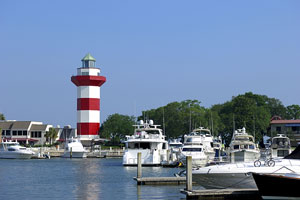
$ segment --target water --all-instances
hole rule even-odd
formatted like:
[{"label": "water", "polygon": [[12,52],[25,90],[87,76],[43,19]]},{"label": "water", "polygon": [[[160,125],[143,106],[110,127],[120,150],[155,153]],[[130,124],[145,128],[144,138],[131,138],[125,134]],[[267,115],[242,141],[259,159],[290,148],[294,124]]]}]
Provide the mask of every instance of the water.
[{"label": "water", "polygon": [[[72,199],[94,200],[101,199],[111,199],[115,200],[122,199],[141,199],[165,199],[176,200],[181,199],[185,199],[184,195],[180,193],[180,189],[184,188],[185,185],[163,185],[154,186],[146,185],[138,186],[133,179],[136,175],[137,167],[122,167],[122,159],[69,159],[55,158],[48,160],[0,160],[0,199],[10,200],[11,199],[61,199],[65,200]],[[176,168],[148,167],[143,167],[143,176],[171,176],[181,170]]]}]

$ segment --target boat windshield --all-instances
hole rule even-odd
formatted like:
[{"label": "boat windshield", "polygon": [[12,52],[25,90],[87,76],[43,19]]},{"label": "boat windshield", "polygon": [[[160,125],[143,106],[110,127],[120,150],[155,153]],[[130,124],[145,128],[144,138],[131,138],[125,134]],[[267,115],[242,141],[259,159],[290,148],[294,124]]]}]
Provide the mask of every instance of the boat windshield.
[{"label": "boat windshield", "polygon": [[150,149],[150,143],[144,142],[140,143],[128,143],[128,148],[131,149]]},{"label": "boat windshield", "polygon": [[289,146],[289,142],[287,138],[273,138],[272,143],[273,148],[274,146],[279,147],[277,146],[281,147],[285,146]]},{"label": "boat windshield", "polygon": [[253,142],[253,138],[249,136],[245,136],[247,137],[243,136],[241,137],[236,137],[235,140],[242,141],[248,141]]},{"label": "boat windshield", "polygon": [[178,147],[178,148],[182,146],[182,144],[169,144],[170,147]]},{"label": "boat windshield", "polygon": [[200,152],[202,151],[202,148],[183,148],[182,152],[183,151],[187,151]]},{"label": "boat windshield", "polygon": [[233,149],[255,149],[255,146],[252,144],[248,145],[247,144],[243,145],[235,145],[234,144]]}]

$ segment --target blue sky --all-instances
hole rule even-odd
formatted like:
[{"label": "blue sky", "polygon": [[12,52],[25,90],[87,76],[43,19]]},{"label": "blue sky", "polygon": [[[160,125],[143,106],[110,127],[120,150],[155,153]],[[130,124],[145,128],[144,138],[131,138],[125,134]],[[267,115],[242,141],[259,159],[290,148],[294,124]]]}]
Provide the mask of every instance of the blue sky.
[{"label": "blue sky", "polygon": [[80,66],[82,57],[89,52],[97,59],[97,66],[101,68],[101,74],[107,77],[107,82],[101,87],[101,122],[109,115],[115,113],[130,115],[140,115],[142,110],[156,108],[171,102],[192,99],[200,100],[205,107],[230,100],[234,96],[250,91],[280,99],[284,105],[300,104],[299,80],[300,68],[300,1],[278,1],[274,0],[264,1],[173,1],[132,1],[128,0],[98,1],[62,1],[58,0],[38,1],[25,1],[4,0],[0,2],[0,50],[1,70],[0,83],[1,87],[0,104],[0,112],[4,113],[7,119],[40,121],[55,125],[76,125],[76,87],[71,83],[70,78]]}]

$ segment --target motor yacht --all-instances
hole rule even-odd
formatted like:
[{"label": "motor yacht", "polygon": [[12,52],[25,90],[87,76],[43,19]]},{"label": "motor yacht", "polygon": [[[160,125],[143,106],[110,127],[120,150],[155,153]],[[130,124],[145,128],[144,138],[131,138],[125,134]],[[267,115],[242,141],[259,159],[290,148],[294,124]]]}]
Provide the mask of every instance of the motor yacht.
[{"label": "motor yacht", "polygon": [[234,163],[237,162],[251,162],[256,160],[260,158],[260,151],[257,147],[254,142],[254,138],[253,136],[246,133],[246,129],[242,128],[235,131],[233,134],[231,142],[229,146],[229,150],[230,162]]},{"label": "motor yacht", "polygon": [[222,151],[223,150],[222,147],[223,149],[222,144],[222,140],[220,136],[218,137],[214,137],[213,140],[213,147],[215,154],[215,158],[218,158],[220,160],[219,158],[221,157]]},{"label": "motor yacht", "polygon": [[67,158],[86,158],[86,151],[83,146],[79,139],[77,138],[73,138],[72,136],[72,138],[68,140],[65,146],[64,153],[62,156],[62,157]]},{"label": "motor yacht", "polygon": [[0,158],[7,159],[30,159],[34,154],[34,152],[30,150],[25,147],[20,146],[20,144],[16,141],[9,140],[5,140],[0,143]]},{"label": "motor yacht", "polygon": [[270,148],[270,152],[272,157],[275,158],[277,157],[282,158],[290,154],[291,152],[291,147],[290,140],[287,136],[280,134],[275,137],[272,138],[271,146]]},{"label": "motor yacht", "polygon": [[205,129],[204,127],[200,127],[195,129],[194,129],[190,135],[196,135],[201,136],[202,141],[201,143],[203,144],[204,148],[204,152],[207,156],[209,161],[210,161],[214,160],[215,156],[215,151],[213,145],[213,137],[209,129]]},{"label": "motor yacht", "polygon": [[168,143],[165,138],[165,136],[162,131],[162,129],[158,128],[161,125],[154,125],[153,120],[146,121],[140,120],[138,125],[134,125],[135,129],[134,134],[126,137],[126,141],[124,141],[126,148],[123,157],[123,166],[137,166],[137,154],[141,151],[141,161],[143,166],[151,166],[160,165],[162,162],[167,161],[167,157]]},{"label": "motor yacht", "polygon": [[207,154],[205,154],[205,148],[202,142],[203,142],[203,136],[198,133],[193,132],[188,135],[185,135],[184,137],[184,141],[182,149],[181,148],[181,153],[179,157],[180,162],[184,165],[186,165],[186,156],[192,156],[192,166],[195,167],[201,167],[205,166],[208,162],[209,158]]},{"label": "motor yacht", "polygon": [[178,162],[179,160],[179,159],[182,149],[183,144],[182,143],[180,140],[181,139],[170,139],[168,142],[168,144],[170,152],[170,162]]},{"label": "motor yacht", "polygon": [[[282,159],[275,159],[264,162],[259,165],[254,164],[255,162],[250,162],[234,163],[219,165],[209,166],[192,170],[192,179],[200,185],[208,189],[215,188],[256,188],[256,185],[252,176],[251,173],[272,174],[282,175],[287,174],[300,174],[300,146],[298,146],[291,154]],[[270,161],[272,161],[274,165],[269,165]]]}]

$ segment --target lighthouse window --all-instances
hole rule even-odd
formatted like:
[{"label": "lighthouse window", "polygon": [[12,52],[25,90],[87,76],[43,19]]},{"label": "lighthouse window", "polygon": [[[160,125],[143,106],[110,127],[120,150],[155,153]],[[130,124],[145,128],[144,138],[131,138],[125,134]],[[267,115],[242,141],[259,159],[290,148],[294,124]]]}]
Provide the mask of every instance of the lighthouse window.
[{"label": "lighthouse window", "polygon": [[82,75],[89,75],[89,72],[82,72]]}]

